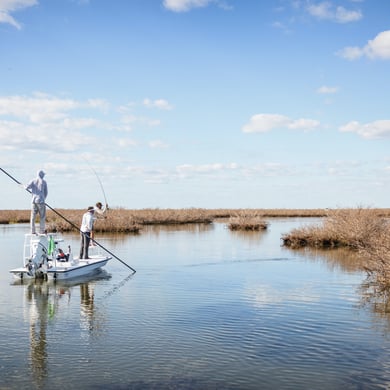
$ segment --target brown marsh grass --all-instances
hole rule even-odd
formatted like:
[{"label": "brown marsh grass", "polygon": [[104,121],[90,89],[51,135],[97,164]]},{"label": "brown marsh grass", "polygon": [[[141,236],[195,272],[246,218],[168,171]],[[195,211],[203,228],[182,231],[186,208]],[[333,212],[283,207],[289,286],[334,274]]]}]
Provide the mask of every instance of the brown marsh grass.
[{"label": "brown marsh grass", "polygon": [[[94,225],[95,232],[106,233],[138,233],[142,227],[130,216],[119,211],[119,209],[108,210],[105,216],[97,215]],[[55,232],[65,232],[79,229],[81,224],[82,217],[86,210],[56,210],[57,213],[48,210],[47,217],[47,230]]]},{"label": "brown marsh grass", "polygon": [[368,244],[370,238],[375,236],[384,229],[386,223],[386,219],[380,210],[359,207],[354,209],[343,209],[329,210],[326,217],[317,224],[304,226],[293,230],[289,233],[282,235],[283,245],[295,248],[307,246],[314,247],[348,247],[354,249],[359,249]]},{"label": "brown marsh grass", "polygon": [[262,214],[255,213],[251,210],[242,210],[239,212],[237,212],[235,216],[230,217],[228,224],[228,228],[233,231],[241,230],[242,231],[257,231],[266,229],[268,226],[268,222],[265,221]]},{"label": "brown marsh grass", "polygon": [[364,246],[360,247],[359,252],[365,257],[365,269],[369,276],[369,284],[373,287],[375,295],[380,294],[384,294],[390,296],[390,220],[386,220],[383,225],[382,229],[375,234],[368,236]]},{"label": "brown marsh grass", "polygon": [[[231,218],[233,219],[245,215],[245,219],[256,218],[314,217],[328,217],[332,211],[325,209],[206,209],[202,208],[170,209],[149,208],[145,209],[135,209],[113,208],[108,211],[107,218],[103,221],[98,221],[95,226],[103,231],[122,232],[129,231],[129,226],[138,225],[167,225],[176,224],[203,223],[207,224],[219,219]],[[30,210],[0,210],[0,223],[4,224],[13,223],[24,223],[29,222],[30,216]],[[70,230],[72,227],[67,227],[68,223],[58,216],[55,212],[48,210],[47,217],[48,224],[54,228],[60,230]],[[77,226],[80,224],[82,215],[86,210],[72,209],[58,209],[57,212],[65,217]],[[390,209],[372,209],[372,211],[384,216],[390,216]]]},{"label": "brown marsh grass", "polygon": [[[362,268],[366,271],[368,276],[365,286],[366,286],[367,296],[375,297],[382,296],[385,302],[389,302],[390,292],[390,219],[377,210],[359,207],[355,209],[349,209],[331,210],[326,218],[321,222],[315,225],[294,229],[289,233],[282,236],[283,244],[293,248],[306,247],[304,246],[321,248],[328,247],[341,247],[348,248],[354,251],[362,262]],[[390,304],[388,308],[390,311]]]},{"label": "brown marsh grass", "polygon": [[[264,218],[283,217],[324,217],[328,213],[326,209],[210,209],[198,208],[176,209],[162,209],[156,208],[136,209],[114,208],[109,210],[109,213],[119,210],[127,218],[135,218],[139,224],[169,224],[192,223],[209,223],[217,219],[234,217],[238,214],[244,212],[253,216],[260,215]],[[30,216],[30,210],[0,210],[0,224],[17,223],[24,223],[29,222]],[[57,211],[69,216],[75,216],[75,224],[80,219],[84,210],[76,209],[58,209]],[[48,220],[52,219],[56,220],[55,214],[48,209]],[[383,212],[390,216],[390,209],[383,209]]]},{"label": "brown marsh grass", "polygon": [[30,221],[30,210],[0,210],[0,224],[5,224],[22,223],[26,223]]}]

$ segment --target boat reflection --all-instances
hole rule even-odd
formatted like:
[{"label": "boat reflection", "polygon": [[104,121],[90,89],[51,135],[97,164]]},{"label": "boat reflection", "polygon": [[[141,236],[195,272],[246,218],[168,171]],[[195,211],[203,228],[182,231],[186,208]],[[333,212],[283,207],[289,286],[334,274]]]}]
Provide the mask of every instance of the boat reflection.
[{"label": "boat reflection", "polygon": [[72,296],[77,296],[79,291],[80,297],[80,330],[81,334],[88,337],[97,333],[101,330],[102,316],[95,306],[95,296],[94,292],[95,286],[98,281],[111,278],[110,274],[103,270],[87,279],[68,281],[48,281],[40,280],[28,281],[18,280],[12,284],[24,287],[25,293],[24,295],[25,299],[24,306],[26,319],[30,325],[29,329],[30,347],[30,359],[29,363],[32,379],[37,388],[42,388],[48,373],[48,332],[51,332],[50,327],[56,328],[55,324],[60,311],[65,311],[69,309]]}]

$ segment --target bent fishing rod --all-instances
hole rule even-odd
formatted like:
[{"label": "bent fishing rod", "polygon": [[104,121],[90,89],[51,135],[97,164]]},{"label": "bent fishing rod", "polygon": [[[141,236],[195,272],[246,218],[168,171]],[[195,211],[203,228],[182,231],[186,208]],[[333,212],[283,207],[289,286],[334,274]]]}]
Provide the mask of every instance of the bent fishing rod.
[{"label": "bent fishing rod", "polygon": [[105,205],[108,206],[108,204],[106,196],[103,185],[100,179],[100,178],[95,170],[87,160],[85,158],[85,160],[95,175],[100,185],[105,202]]},{"label": "bent fishing rod", "polygon": [[[122,260],[106,248],[101,244],[91,237],[90,240],[101,248],[113,257],[119,261],[128,268],[136,274],[136,270]],[[45,203],[45,206],[55,213],[57,215],[63,219],[82,234],[86,234],[80,230],[75,224],[49,205],[49,204]],[[20,186],[24,185],[16,179],[6,171],[2,168],[0,166],[0,170]],[[25,188],[25,190],[31,194],[31,191]]]}]

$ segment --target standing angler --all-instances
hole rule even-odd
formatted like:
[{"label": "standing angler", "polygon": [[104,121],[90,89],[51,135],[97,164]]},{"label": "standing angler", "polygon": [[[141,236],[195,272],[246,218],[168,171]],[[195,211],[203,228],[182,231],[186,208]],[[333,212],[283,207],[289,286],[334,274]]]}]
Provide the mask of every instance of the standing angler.
[{"label": "standing angler", "polygon": [[45,234],[46,232],[45,226],[46,222],[46,206],[45,201],[47,197],[48,193],[48,188],[47,183],[44,179],[45,173],[41,170],[37,172],[37,177],[30,182],[25,188],[26,190],[31,191],[32,196],[31,217],[30,222],[31,230],[31,234],[36,234],[35,221],[37,214],[39,214],[40,220],[40,225],[39,234]]},{"label": "standing angler", "polygon": [[87,259],[89,258],[88,253],[89,246],[91,238],[91,232],[93,231],[94,217],[94,207],[92,206],[91,205],[83,215],[81,226],[80,228],[81,238],[80,254],[79,258],[82,259]]}]

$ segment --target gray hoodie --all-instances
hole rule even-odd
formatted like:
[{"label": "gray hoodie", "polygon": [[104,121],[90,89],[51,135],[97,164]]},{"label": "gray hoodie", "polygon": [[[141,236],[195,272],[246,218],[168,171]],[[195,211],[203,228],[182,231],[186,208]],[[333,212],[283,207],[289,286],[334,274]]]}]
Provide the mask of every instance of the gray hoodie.
[{"label": "gray hoodie", "polygon": [[32,195],[32,203],[45,203],[45,200],[48,194],[48,188],[47,183],[43,178],[46,174],[41,170],[37,172],[37,177],[30,182],[26,187],[26,189],[31,191]]}]

